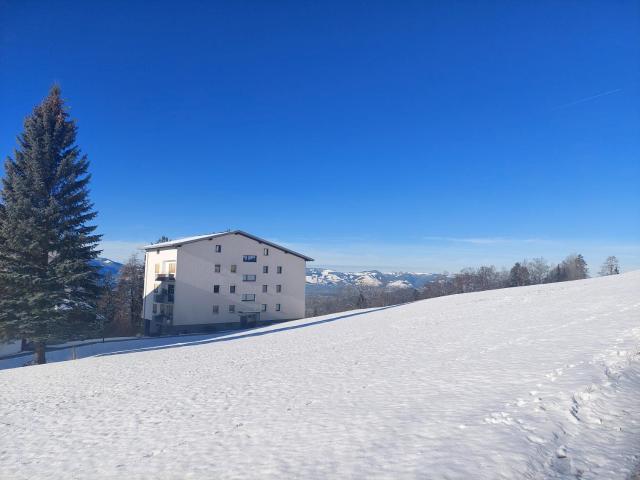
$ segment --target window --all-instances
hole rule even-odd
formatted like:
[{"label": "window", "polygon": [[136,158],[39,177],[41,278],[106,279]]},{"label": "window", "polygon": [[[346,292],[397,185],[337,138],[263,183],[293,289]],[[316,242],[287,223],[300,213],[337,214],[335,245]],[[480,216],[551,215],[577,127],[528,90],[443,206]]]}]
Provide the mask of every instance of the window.
[{"label": "window", "polygon": [[231,265],[230,269],[231,273],[236,273],[237,269],[237,265],[233,264],[235,265]]},{"label": "window", "polygon": [[234,294],[236,293],[236,286],[234,285],[230,285],[229,289],[229,293]]},{"label": "window", "polygon": [[220,285],[214,285],[213,288],[213,293],[217,294],[220,293]]},{"label": "window", "polygon": [[277,303],[279,304],[276,304],[275,309],[277,311],[281,311],[281,304]]},{"label": "window", "polygon": [[268,274],[269,268],[268,266],[263,266],[263,274]]},{"label": "window", "polygon": [[244,255],[243,258],[243,262],[257,262],[257,256],[255,255]]},{"label": "window", "polygon": [[154,303],[153,306],[153,314],[157,314],[158,306],[158,304]]},{"label": "window", "polygon": [[276,293],[281,293],[282,291],[282,285],[276,285]]},{"label": "window", "polygon": [[267,285],[263,285],[262,288],[262,292],[265,293],[268,291],[268,287]]},{"label": "window", "polygon": [[263,250],[264,256],[268,256],[269,254],[269,250],[268,248],[264,248],[264,252]]},{"label": "window", "polygon": [[267,304],[262,304],[261,309],[262,312],[266,312],[267,310]]},{"label": "window", "polygon": [[155,274],[159,274],[160,272],[160,263],[156,263],[154,266],[154,270]]},{"label": "window", "polygon": [[219,314],[219,305],[213,305],[212,313],[215,314]]},{"label": "window", "polygon": [[229,305],[229,313],[234,313],[235,311],[235,305]]},{"label": "window", "polygon": [[242,297],[242,301],[255,301],[255,294],[243,294]]},{"label": "window", "polygon": [[221,271],[221,265],[219,264],[215,264],[215,265],[214,269],[215,273],[220,273]]},{"label": "window", "polygon": [[278,274],[282,274],[283,268],[282,266],[278,266],[277,268],[277,272]]},{"label": "window", "polygon": [[216,245],[215,247],[215,251],[216,253],[220,253],[222,249],[221,246],[222,245]]},{"label": "window", "polygon": [[256,281],[256,275],[245,274],[244,276],[243,274],[243,281]]},{"label": "window", "polygon": [[167,290],[167,301],[171,303],[174,302],[175,296],[175,285],[168,285]]},{"label": "window", "polygon": [[176,269],[176,264],[175,262],[172,262],[168,263],[168,271],[169,275],[175,275]]}]

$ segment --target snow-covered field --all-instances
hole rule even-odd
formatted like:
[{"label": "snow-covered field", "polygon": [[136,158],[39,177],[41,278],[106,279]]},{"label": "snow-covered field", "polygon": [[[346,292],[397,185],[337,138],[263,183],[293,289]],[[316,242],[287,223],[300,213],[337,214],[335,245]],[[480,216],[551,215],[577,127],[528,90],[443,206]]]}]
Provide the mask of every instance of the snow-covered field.
[{"label": "snow-covered field", "polygon": [[[143,337],[139,338],[133,337],[108,338],[103,342],[99,339],[86,341],[70,342],[60,345],[51,346],[46,356],[48,363],[53,363],[118,352],[184,345],[211,339],[226,334],[222,332],[212,334],[167,336],[165,337]],[[0,370],[21,367],[31,363],[34,356],[33,352],[24,352],[5,358],[0,357]]]},{"label": "snow-covered field", "polygon": [[640,462],[640,271],[612,277],[445,297],[368,312],[347,312],[227,335],[185,346],[0,371],[0,478],[46,478],[76,479],[87,478],[157,479],[268,478],[579,478],[590,479],[627,478]]}]

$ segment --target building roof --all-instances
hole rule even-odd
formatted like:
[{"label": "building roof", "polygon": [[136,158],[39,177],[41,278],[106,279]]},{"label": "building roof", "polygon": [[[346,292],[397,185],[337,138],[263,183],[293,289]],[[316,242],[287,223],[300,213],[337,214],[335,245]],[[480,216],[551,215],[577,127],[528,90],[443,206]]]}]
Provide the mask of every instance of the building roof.
[{"label": "building roof", "polygon": [[146,245],[141,248],[145,250],[149,250],[169,248],[176,248],[185,244],[211,239],[228,235],[241,235],[254,240],[260,243],[265,244],[301,258],[307,261],[313,261],[314,259],[277,244],[240,230],[235,230],[231,231],[221,232],[183,238],[159,243]]}]

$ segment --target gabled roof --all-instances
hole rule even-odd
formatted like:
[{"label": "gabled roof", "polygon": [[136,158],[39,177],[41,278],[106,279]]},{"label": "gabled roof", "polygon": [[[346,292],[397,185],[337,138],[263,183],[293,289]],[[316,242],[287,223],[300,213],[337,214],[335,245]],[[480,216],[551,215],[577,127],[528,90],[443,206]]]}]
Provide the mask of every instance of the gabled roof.
[{"label": "gabled roof", "polygon": [[176,248],[182,245],[229,235],[242,235],[263,244],[276,248],[285,252],[299,257],[307,261],[313,261],[314,259],[277,244],[240,230],[234,230],[223,232],[213,233],[205,235],[193,236],[155,244],[150,244],[142,247],[145,251],[150,250],[169,248]]}]

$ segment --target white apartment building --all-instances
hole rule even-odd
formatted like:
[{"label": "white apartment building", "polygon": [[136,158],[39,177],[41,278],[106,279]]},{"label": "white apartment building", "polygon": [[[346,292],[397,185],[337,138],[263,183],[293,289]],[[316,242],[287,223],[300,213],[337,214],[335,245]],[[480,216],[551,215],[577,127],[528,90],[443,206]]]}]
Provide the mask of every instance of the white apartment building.
[{"label": "white apartment building", "polygon": [[237,230],[186,238],[145,246],[145,268],[143,314],[146,334],[157,334],[213,331],[303,318],[305,314],[305,271],[306,261],[313,261],[309,257],[242,231]]}]

